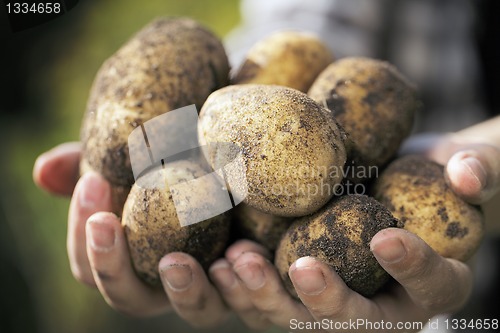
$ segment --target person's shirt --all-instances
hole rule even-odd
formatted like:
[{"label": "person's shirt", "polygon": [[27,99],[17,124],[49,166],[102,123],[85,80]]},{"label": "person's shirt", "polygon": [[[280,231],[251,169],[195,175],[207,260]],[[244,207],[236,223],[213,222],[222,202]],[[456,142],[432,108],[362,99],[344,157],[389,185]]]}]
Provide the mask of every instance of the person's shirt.
[{"label": "person's shirt", "polygon": [[445,0],[441,1],[427,0],[313,0],[309,1],[297,0],[243,0],[241,4],[242,16],[242,24],[227,37],[226,44],[233,68],[237,68],[252,45],[272,32],[279,30],[301,30],[316,33],[331,49],[337,59],[348,56],[364,56],[386,60],[392,63],[416,85],[425,104],[417,117],[416,132],[446,132],[458,130],[483,120],[487,117],[481,102],[478,56],[474,35],[475,14],[473,5],[468,0]]}]

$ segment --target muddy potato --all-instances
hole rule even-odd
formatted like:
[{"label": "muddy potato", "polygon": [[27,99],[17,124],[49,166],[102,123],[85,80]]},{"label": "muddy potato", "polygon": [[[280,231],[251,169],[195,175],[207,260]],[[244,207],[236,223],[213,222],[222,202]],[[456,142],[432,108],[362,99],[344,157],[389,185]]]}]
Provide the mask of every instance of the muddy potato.
[{"label": "muddy potato", "polygon": [[[280,86],[247,84],[225,87],[211,94],[201,110],[198,126],[198,135],[202,146],[210,143],[225,142],[234,144],[241,150],[242,165],[241,172],[227,172],[226,177],[232,189],[246,187],[247,192],[244,201],[248,205],[265,213],[286,217],[301,216],[313,213],[327,202],[332,197],[337,186],[342,180],[342,171],[346,158],[344,143],[345,135],[327,110],[302,93],[297,90]],[[225,153],[215,148],[206,158],[213,164]]]},{"label": "muddy potato", "polygon": [[397,152],[401,143],[410,133],[413,125],[414,115],[420,104],[417,97],[415,88],[395,67],[386,62],[373,59],[358,57],[340,59],[327,67],[318,77],[313,84],[308,93],[310,97],[329,108],[337,120],[344,128],[350,139],[347,167],[347,178],[357,182],[363,181],[374,173],[362,172],[371,167],[381,167]]},{"label": "muddy potato", "polygon": [[209,94],[213,91],[227,84],[229,67],[226,55],[221,42],[209,31],[191,19],[180,18],[162,19],[154,21],[139,32],[104,63],[98,72],[93,84],[81,130],[81,138],[83,149],[81,164],[81,172],[93,170],[103,175],[112,184],[115,212],[121,214],[121,208],[134,180],[131,168],[127,143],[128,137],[132,130],[148,120],[169,111],[195,103],[199,109]]},{"label": "muddy potato", "polygon": [[378,289],[385,284],[389,276],[378,263],[368,247],[373,236],[382,229],[397,226],[397,221],[387,209],[373,198],[363,195],[347,195],[335,198],[315,214],[301,218],[292,224],[283,237],[280,242],[275,255],[275,264],[289,292],[296,298],[297,294],[288,275],[289,267],[298,259],[305,256],[311,256],[332,266],[347,285],[356,292],[368,297],[374,295]]},{"label": "muddy potato", "polygon": [[480,244],[484,231],[484,225],[482,213],[479,207],[468,204],[456,195],[446,183],[443,166],[419,156],[406,156],[391,163],[375,182],[373,195],[391,211],[401,222],[403,227],[407,230],[418,235],[439,254],[445,257],[465,261],[473,255]]},{"label": "muddy potato", "polygon": [[273,253],[277,246],[281,238],[293,221],[293,218],[285,217],[281,217],[264,213],[245,204],[241,203],[236,209],[233,215],[234,219],[234,225],[240,237],[256,241]]},{"label": "muddy potato", "polygon": [[171,252],[180,251],[191,255],[198,260],[205,269],[217,258],[222,254],[229,236],[229,217],[225,213],[191,225],[181,226],[179,216],[187,216],[196,219],[206,212],[207,206],[212,204],[219,199],[220,183],[214,179],[208,179],[202,184],[192,188],[186,193],[173,187],[180,182],[187,182],[208,174],[197,164],[186,159],[166,164],[165,168],[156,168],[142,175],[132,187],[124,206],[122,222],[127,239],[133,265],[137,273],[143,280],[152,285],[160,285],[158,263],[163,256]]},{"label": "muddy potato", "polygon": [[333,61],[333,56],[330,50],[319,38],[312,34],[303,32],[291,31],[280,31],[272,34],[255,44],[249,51],[243,63],[234,76],[233,83],[237,84],[248,83],[281,85],[297,89],[303,92],[307,91],[319,73]]}]

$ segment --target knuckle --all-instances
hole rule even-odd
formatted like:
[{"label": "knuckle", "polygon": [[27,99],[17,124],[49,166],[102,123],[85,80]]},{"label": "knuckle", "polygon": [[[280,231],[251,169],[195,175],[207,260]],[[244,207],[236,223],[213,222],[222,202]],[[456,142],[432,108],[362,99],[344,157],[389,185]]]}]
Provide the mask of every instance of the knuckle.
[{"label": "knuckle", "polygon": [[109,282],[113,280],[114,280],[114,278],[112,274],[108,272],[101,270],[96,270],[96,274],[98,279],[103,282]]},{"label": "knuckle", "polygon": [[422,309],[429,312],[434,313],[440,313],[450,308],[450,305],[454,303],[453,302],[452,298],[448,293],[445,295],[440,296],[442,297],[430,297],[426,299],[419,302]]},{"label": "knuckle", "polygon": [[212,308],[210,310],[207,306],[200,307],[195,304],[179,304],[172,302],[172,304],[177,314],[187,322],[188,322],[191,327],[199,329],[208,329],[218,327],[226,321],[229,317],[229,312],[225,309],[220,309]]},{"label": "knuckle", "polygon": [[281,313],[283,310],[283,302],[280,302],[281,298],[272,296],[272,298],[267,298],[263,300],[261,300],[255,304],[256,308],[266,316],[268,317],[272,317],[277,314]]},{"label": "knuckle", "polygon": [[287,290],[281,289],[276,289],[274,286],[273,281],[270,280],[262,289],[250,295],[251,302],[258,311],[266,318],[280,317],[283,313],[285,309],[287,309],[290,303],[291,297]]},{"label": "knuckle", "polygon": [[118,300],[111,300],[107,300],[108,305],[114,309],[116,311],[126,316],[134,318],[146,318],[152,316],[152,315],[149,309],[144,307],[139,307],[131,306],[130,304],[126,304]]},{"label": "knuckle", "polygon": [[326,295],[321,296],[318,298],[314,297],[309,299],[310,298],[302,300],[306,306],[311,313],[320,318],[337,318],[344,317],[348,311],[348,309],[353,308],[352,303],[352,298],[349,297],[350,293],[348,291],[338,290],[332,290]]},{"label": "knuckle", "polygon": [[470,288],[464,286],[460,286],[456,282],[451,282],[446,285],[441,285],[439,289],[432,293],[429,293],[429,296],[419,302],[419,305],[425,310],[435,314],[446,312],[455,312],[459,310],[464,306],[468,299],[470,294]]},{"label": "knuckle", "polygon": [[79,268],[81,267],[76,266],[72,265],[74,266],[71,266],[71,271],[73,276],[77,281],[90,287],[96,287],[96,284],[93,276],[91,272],[89,271],[83,270]]},{"label": "knuckle", "polygon": [[161,314],[165,309],[161,307],[151,304],[146,305],[142,302],[139,302],[135,299],[131,299],[126,295],[115,293],[111,293],[104,291],[103,294],[105,300],[108,305],[116,311],[120,313],[129,317],[136,318],[144,318],[151,317],[158,314]]},{"label": "knuckle", "polygon": [[[308,310],[316,316],[320,318],[334,318],[341,317],[343,310],[343,306],[340,306],[340,304],[309,304],[311,305],[307,305]],[[334,303],[338,303],[336,302],[331,302]]]},{"label": "knuckle", "polygon": [[240,301],[241,302],[235,301],[230,301],[227,303],[231,303],[230,306],[233,310],[239,313],[244,314],[250,313],[256,310],[252,303]]},{"label": "knuckle", "polygon": [[203,295],[194,298],[188,297],[181,297],[177,299],[171,298],[171,301],[174,306],[179,312],[188,313],[196,312],[200,312],[206,308],[207,302],[207,297]]},{"label": "knuckle", "polygon": [[[442,260],[439,265],[434,265],[433,268],[425,279],[419,279],[411,286],[415,290],[419,290],[419,294],[426,295],[416,302],[425,310],[434,314],[446,312],[454,312],[459,310],[464,306],[470,295],[472,286],[472,278],[469,268],[464,264],[454,260]],[[423,290],[428,292],[422,293]]]},{"label": "knuckle", "polygon": [[429,260],[427,254],[423,253],[413,257],[411,261],[411,265],[405,269],[399,272],[400,276],[400,279],[407,280],[416,281],[423,280],[427,280],[428,277],[431,270],[431,266],[434,262],[434,260]]},{"label": "knuckle", "polygon": [[260,267],[264,267],[264,266],[267,262],[267,260],[261,255],[257,253],[251,252],[246,252],[240,256],[235,264],[236,267],[240,264],[247,264],[259,265]]}]

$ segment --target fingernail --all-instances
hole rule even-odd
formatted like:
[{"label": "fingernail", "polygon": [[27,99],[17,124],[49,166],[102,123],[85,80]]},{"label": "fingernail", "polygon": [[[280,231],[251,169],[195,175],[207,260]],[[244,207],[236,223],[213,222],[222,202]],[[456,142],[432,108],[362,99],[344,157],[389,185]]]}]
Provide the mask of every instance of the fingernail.
[{"label": "fingernail", "polygon": [[297,290],[302,293],[308,295],[318,295],[323,292],[326,288],[326,282],[323,274],[321,270],[317,267],[311,266],[313,263],[310,258],[305,257],[303,258],[299,258],[295,263],[295,268],[291,272],[291,277],[294,285]]},{"label": "fingernail", "polygon": [[115,241],[115,232],[113,227],[101,222],[95,222],[89,219],[88,226],[90,229],[90,244],[93,249],[99,252],[108,252],[114,247]]},{"label": "fingernail", "polygon": [[263,286],[265,282],[265,278],[264,273],[260,265],[253,263],[255,264],[246,264],[239,266],[235,267],[234,270],[238,277],[241,279],[248,289],[255,290],[259,289]]},{"label": "fingernail", "polygon": [[388,238],[371,245],[371,250],[377,258],[382,260],[387,263],[396,263],[402,260],[406,255],[406,250],[403,244],[400,239],[396,238]]},{"label": "fingernail", "polygon": [[475,178],[476,178],[482,189],[486,186],[487,176],[486,172],[483,166],[480,161],[476,158],[471,156],[468,156],[461,160],[462,165],[463,165],[470,174],[471,175]]},{"label": "fingernail", "polygon": [[188,289],[192,283],[193,278],[192,275],[192,271],[190,267],[186,265],[171,265],[160,269],[161,275],[164,279],[169,288],[174,291],[179,292],[184,291]]},{"label": "fingernail", "polygon": [[209,270],[211,276],[218,288],[230,290],[236,285],[236,280],[233,272],[229,263],[225,262],[215,263]]},{"label": "fingernail", "polygon": [[91,209],[97,206],[98,203],[106,199],[107,194],[108,196],[107,186],[102,186],[103,182],[101,177],[97,174],[93,173],[88,173],[83,175],[84,179],[80,189],[79,198],[80,206],[84,208],[89,208]]},{"label": "fingernail", "polygon": [[228,261],[232,264],[236,262],[240,256],[248,252],[245,251],[241,251],[237,252],[232,251],[228,251],[226,254],[226,257]]}]

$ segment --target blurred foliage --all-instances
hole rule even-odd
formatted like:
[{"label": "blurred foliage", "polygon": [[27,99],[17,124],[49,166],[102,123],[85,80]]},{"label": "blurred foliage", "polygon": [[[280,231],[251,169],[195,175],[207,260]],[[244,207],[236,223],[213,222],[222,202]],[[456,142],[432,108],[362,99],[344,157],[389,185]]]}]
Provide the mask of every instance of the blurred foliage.
[{"label": "blurred foliage", "polygon": [[[22,331],[31,325],[22,322],[31,321],[38,332],[149,332],[155,330],[174,332],[190,332],[191,328],[173,315],[150,319],[138,320],[120,315],[107,306],[99,293],[75,281],[71,274],[66,252],[66,225],[69,200],[44,193],[33,185],[31,174],[35,159],[42,152],[61,142],[78,140],[80,122],[94,75],[103,61],[138,30],[157,16],[188,16],[198,20],[222,37],[239,22],[238,0],[202,0],[153,0],[142,2],[130,0],[115,1],[109,0],[81,2],[67,14],[42,26],[11,36],[4,54],[10,62],[2,64],[0,131],[1,171],[5,178],[0,190],[0,219],[2,270],[8,264],[15,268],[16,275],[6,277],[2,272],[1,282],[8,283],[12,280],[19,280],[21,287],[3,285],[0,320],[12,322],[15,328],[2,325],[13,331]],[[215,332],[241,332],[240,323],[234,319]]]}]

